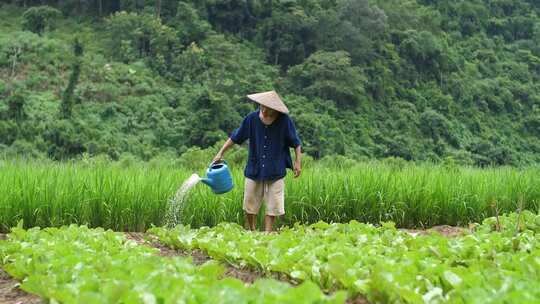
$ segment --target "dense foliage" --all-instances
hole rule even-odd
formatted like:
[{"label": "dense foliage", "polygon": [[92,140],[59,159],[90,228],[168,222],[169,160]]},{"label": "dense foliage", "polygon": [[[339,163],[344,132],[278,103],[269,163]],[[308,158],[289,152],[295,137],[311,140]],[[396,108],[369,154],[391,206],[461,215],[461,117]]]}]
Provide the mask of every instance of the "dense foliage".
[{"label": "dense foliage", "polygon": [[[245,94],[275,88],[284,97],[297,124],[305,151],[317,158],[338,154],[354,159],[398,157],[410,160],[439,160],[450,158],[464,164],[522,164],[540,161],[540,16],[540,3],[530,0],[470,0],[450,1],[428,0],[243,0],[165,1],[131,0],[98,1],[4,0],[0,2],[0,151],[6,154],[63,159],[88,154],[105,154],[115,159],[126,153],[146,160],[161,154],[177,156],[194,147],[206,148],[221,143],[253,107],[246,101]],[[75,52],[76,38],[85,53]]]}]

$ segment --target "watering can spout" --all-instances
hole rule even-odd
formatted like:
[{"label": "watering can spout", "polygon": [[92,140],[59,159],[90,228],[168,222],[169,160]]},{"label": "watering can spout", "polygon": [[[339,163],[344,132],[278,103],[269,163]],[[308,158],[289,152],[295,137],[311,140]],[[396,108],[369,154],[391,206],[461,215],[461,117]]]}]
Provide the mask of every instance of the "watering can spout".
[{"label": "watering can spout", "polygon": [[203,178],[202,177],[201,182],[211,187],[212,189],[213,185],[212,180],[207,178]]}]

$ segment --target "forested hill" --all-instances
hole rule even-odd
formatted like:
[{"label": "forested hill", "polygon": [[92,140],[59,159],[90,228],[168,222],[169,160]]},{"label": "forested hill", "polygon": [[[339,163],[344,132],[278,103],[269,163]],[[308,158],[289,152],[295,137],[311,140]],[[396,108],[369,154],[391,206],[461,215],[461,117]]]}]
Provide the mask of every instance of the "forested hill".
[{"label": "forested hill", "polygon": [[146,160],[160,155],[177,156],[195,146],[205,148],[220,144],[254,106],[244,98],[246,94],[274,88],[282,95],[298,128],[305,151],[316,158],[341,154],[352,159],[396,157],[412,160],[454,160],[459,163],[480,165],[499,164],[521,165],[540,161],[540,1],[532,0],[194,0],[189,1],[147,0],[40,0],[2,0],[0,6],[0,154],[61,159],[102,154],[115,158],[130,155]]}]

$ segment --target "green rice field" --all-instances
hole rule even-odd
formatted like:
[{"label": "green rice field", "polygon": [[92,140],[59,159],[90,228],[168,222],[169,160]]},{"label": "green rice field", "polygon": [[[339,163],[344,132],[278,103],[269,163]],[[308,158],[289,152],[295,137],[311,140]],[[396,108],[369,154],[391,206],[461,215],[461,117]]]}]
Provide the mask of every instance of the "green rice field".
[{"label": "green rice field", "polygon": [[[538,211],[540,199],[540,167],[517,168],[503,167],[485,169],[425,164],[390,164],[379,162],[368,162],[345,167],[329,167],[315,163],[305,166],[300,178],[294,179],[289,172],[286,179],[286,215],[277,222],[280,226],[300,223],[357,221],[377,224],[382,221],[392,221],[399,227],[414,228],[445,224],[454,225],[466,225],[497,214],[525,209]],[[22,220],[25,227],[45,227],[72,224],[83,224],[93,227],[110,228],[117,231],[144,231],[153,225],[163,226],[168,204],[182,184],[194,171],[163,162],[124,164],[120,162],[100,161],[51,162],[45,161],[2,160],[0,164],[0,230],[5,232]],[[212,226],[224,221],[242,223],[243,166],[231,166],[235,186],[232,191],[223,195],[214,195],[206,185],[199,183],[188,193],[181,216],[182,223],[191,227]],[[204,176],[204,170],[194,172]]]}]

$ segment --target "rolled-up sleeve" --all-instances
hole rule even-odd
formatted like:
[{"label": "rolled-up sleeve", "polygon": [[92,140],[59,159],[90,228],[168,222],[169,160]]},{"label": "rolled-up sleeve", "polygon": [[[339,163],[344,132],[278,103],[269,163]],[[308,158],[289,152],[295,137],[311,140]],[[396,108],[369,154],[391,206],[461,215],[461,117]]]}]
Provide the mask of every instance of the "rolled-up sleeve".
[{"label": "rolled-up sleeve", "polygon": [[249,134],[249,116],[245,117],[241,124],[239,128],[235,129],[230,135],[230,139],[236,144],[241,144],[248,138]]},{"label": "rolled-up sleeve", "polygon": [[296,131],[296,129],[294,123],[290,117],[288,117],[287,126],[287,130],[286,135],[287,145],[292,148],[295,148],[301,145],[301,141]]}]

